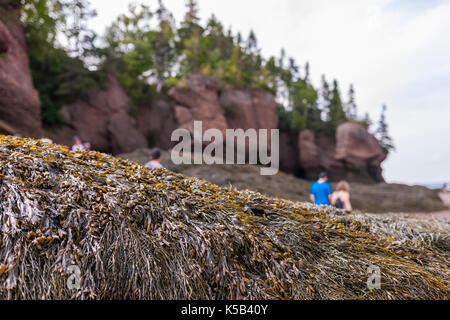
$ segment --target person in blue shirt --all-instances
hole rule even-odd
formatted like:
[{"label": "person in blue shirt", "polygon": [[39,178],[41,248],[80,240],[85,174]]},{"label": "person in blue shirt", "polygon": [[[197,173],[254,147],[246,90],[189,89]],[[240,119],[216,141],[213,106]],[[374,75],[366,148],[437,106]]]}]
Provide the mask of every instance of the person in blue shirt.
[{"label": "person in blue shirt", "polygon": [[327,182],[328,180],[328,176],[326,172],[321,172],[317,181],[312,184],[311,188],[310,197],[311,201],[317,205],[330,205],[331,203],[331,196],[333,192],[332,191],[331,185]]}]

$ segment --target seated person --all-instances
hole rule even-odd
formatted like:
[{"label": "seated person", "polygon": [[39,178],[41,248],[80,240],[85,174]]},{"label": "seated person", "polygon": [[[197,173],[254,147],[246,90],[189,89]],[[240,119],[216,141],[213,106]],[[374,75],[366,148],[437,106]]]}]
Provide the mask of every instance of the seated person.
[{"label": "seated person", "polygon": [[352,211],[352,206],[350,200],[350,195],[349,190],[350,192],[349,184],[345,181],[341,181],[337,186],[337,191],[332,194],[331,198],[331,202],[336,208],[343,209],[348,211]]}]

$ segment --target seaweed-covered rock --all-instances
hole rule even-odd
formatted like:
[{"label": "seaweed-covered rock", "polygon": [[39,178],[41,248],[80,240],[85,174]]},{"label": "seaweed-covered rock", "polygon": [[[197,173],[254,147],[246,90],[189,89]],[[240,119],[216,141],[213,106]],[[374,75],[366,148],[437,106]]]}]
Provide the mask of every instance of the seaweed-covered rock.
[{"label": "seaweed-covered rock", "polygon": [[[389,220],[369,224],[361,217],[353,217],[333,209],[266,197],[256,192],[222,188],[204,181],[161,169],[151,171],[135,163],[92,151],[72,153],[65,147],[43,141],[0,136],[0,299],[356,299],[448,299],[450,292],[448,237],[448,223],[438,241],[431,240],[406,225],[400,230],[394,228]],[[367,269],[375,264],[381,270],[381,289],[369,289]],[[81,273],[72,273],[76,267]]]}]

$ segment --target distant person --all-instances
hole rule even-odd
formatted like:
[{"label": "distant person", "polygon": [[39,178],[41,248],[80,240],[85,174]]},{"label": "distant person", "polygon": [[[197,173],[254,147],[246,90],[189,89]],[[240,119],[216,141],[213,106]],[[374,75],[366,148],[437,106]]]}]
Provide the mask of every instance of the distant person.
[{"label": "distant person", "polygon": [[352,211],[352,206],[350,200],[350,189],[349,185],[346,181],[342,181],[340,182],[339,182],[336,189],[337,189],[332,195],[331,200],[331,204],[337,208],[349,211]]},{"label": "distant person", "polygon": [[450,192],[450,185],[449,187],[448,183],[444,183],[443,187],[443,191],[446,192]]},{"label": "distant person", "polygon": [[79,137],[77,136],[75,136],[74,139],[74,143],[71,150],[75,152],[76,151],[82,151],[89,150],[90,148],[90,143],[83,143]]},{"label": "distant person", "polygon": [[317,205],[329,205],[331,204],[331,200],[332,190],[331,185],[327,182],[328,180],[328,176],[326,172],[321,172],[317,181],[312,184],[311,188],[310,197],[311,201]]},{"label": "distant person", "polygon": [[160,150],[161,149],[156,148],[154,149],[153,149],[150,157],[150,161],[145,164],[145,167],[152,169],[159,168],[164,168],[161,164],[162,158],[162,154]]}]

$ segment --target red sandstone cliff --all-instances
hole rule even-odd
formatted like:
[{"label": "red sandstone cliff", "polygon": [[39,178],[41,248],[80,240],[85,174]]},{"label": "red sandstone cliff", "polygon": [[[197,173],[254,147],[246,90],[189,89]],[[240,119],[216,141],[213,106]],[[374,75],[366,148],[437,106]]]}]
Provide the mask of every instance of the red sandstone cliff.
[{"label": "red sandstone cliff", "polygon": [[63,126],[50,134],[55,142],[68,145],[73,144],[73,137],[77,135],[84,141],[91,143],[92,148],[100,151],[113,153],[114,154],[126,152],[130,152],[138,148],[142,148],[147,146],[146,138],[138,131],[136,120],[129,115],[130,101],[124,90],[115,77],[110,75],[106,84],[105,89],[96,89],[89,94],[87,98],[81,99],[72,104],[63,106],[61,112],[63,116]]},{"label": "red sandstone cliff", "polygon": [[40,110],[40,102],[38,94],[33,85],[30,70],[26,43],[25,38],[25,30],[19,18],[20,11],[20,7],[6,4],[0,4],[1,19],[0,24],[0,133],[15,134],[20,134],[25,136],[40,137],[42,133]]}]

